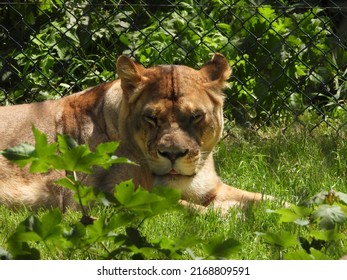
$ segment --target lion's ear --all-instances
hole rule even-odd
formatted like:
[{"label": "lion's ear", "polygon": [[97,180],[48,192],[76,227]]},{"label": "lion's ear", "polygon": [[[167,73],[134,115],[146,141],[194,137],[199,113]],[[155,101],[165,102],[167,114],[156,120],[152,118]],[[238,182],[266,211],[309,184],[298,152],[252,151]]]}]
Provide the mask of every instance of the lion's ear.
[{"label": "lion's ear", "polygon": [[125,55],[121,55],[117,60],[116,66],[118,77],[120,78],[123,91],[129,99],[135,99],[137,95],[140,91],[141,86],[146,78],[143,77],[143,73],[146,69],[141,65],[137,63]]},{"label": "lion's ear", "polygon": [[206,63],[200,70],[203,75],[207,78],[209,82],[214,82],[221,83],[221,86],[223,86],[225,81],[229,78],[232,72],[232,70],[227,60],[222,54],[218,53],[216,53],[209,62]]}]

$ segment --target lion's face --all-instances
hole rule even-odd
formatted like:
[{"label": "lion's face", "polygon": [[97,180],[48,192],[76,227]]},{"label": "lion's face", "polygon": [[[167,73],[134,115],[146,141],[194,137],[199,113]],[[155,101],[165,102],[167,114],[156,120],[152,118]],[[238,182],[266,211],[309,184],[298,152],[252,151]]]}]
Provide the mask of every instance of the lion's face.
[{"label": "lion's face", "polygon": [[198,71],[184,66],[159,66],[147,69],[135,64],[128,58],[122,57],[118,61],[117,66],[124,94],[121,110],[122,123],[121,134],[126,135],[123,139],[127,141],[137,150],[141,153],[140,164],[146,164],[154,175],[173,180],[183,176],[192,177],[199,171],[205,160],[211,152],[221,136],[223,125],[222,109],[223,105],[223,97],[220,91],[224,86],[225,79],[230,75],[230,69],[224,57],[218,55],[211,62]]}]

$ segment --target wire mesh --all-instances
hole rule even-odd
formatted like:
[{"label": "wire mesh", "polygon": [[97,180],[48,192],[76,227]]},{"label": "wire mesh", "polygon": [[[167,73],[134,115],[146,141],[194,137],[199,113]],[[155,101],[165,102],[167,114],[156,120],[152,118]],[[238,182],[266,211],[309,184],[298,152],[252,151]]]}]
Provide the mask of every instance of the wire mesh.
[{"label": "wire mesh", "polygon": [[183,64],[198,68],[210,59],[212,53],[221,52],[228,58],[233,67],[233,75],[229,82],[230,87],[226,91],[225,115],[229,120],[258,129],[271,125],[286,128],[298,123],[311,131],[322,125],[339,133],[347,126],[347,85],[346,81],[347,63],[346,43],[347,39],[347,6],[345,1],[306,1],[284,0],[262,1],[258,0],[162,1],[149,0],[117,1],[68,0],[40,1],[0,1],[0,101],[2,105],[25,103],[57,98],[114,78],[116,57],[123,53],[130,55],[145,66],[160,64]]}]

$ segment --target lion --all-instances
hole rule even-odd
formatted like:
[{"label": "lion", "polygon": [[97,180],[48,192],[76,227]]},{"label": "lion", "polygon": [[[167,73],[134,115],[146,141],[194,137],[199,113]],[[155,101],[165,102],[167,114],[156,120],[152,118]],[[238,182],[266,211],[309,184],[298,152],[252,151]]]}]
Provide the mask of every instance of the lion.
[{"label": "lion", "polygon": [[[132,160],[138,165],[118,164],[113,166],[108,170],[97,168],[86,179],[88,184],[106,192],[112,192],[116,184],[126,180],[132,179],[135,185],[150,190],[155,186],[159,186],[180,189],[182,197],[182,204],[197,205],[201,210],[210,205],[217,209],[226,210],[235,205],[242,205],[262,200],[264,195],[243,190],[224,184],[216,172],[213,157],[213,152],[223,133],[223,90],[232,71],[227,59],[217,52],[199,71],[183,65],[162,65],[146,68],[123,54],[117,59],[116,68],[119,79],[96,86],[60,99],[28,104],[0,107],[1,133],[0,150],[25,142],[33,143],[32,125],[45,133],[50,141],[55,141],[58,134],[66,134],[74,138],[79,143],[86,143],[93,149],[100,143],[111,141],[121,141],[115,154]],[[60,177],[55,174],[30,174],[27,169],[21,169],[0,156],[0,203],[13,207],[24,205],[28,207],[59,207],[63,209],[74,206],[71,192],[54,184],[55,180]]]}]

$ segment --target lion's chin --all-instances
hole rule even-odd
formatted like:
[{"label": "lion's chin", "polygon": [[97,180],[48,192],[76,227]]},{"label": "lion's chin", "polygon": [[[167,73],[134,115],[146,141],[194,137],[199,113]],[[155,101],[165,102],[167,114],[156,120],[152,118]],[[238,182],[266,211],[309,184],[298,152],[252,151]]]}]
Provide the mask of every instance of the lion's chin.
[{"label": "lion's chin", "polygon": [[185,172],[185,173],[178,171],[175,169],[171,169],[171,170],[164,172],[153,172],[153,175],[159,177],[174,178],[187,177],[191,177],[195,175],[195,172]]},{"label": "lion's chin", "polygon": [[178,171],[174,169],[171,170],[165,173],[161,173],[161,174],[156,173],[152,174],[157,178],[157,181],[165,182],[180,181],[187,179],[192,178],[195,176],[195,173],[191,173],[185,174],[181,173]]},{"label": "lion's chin", "polygon": [[178,174],[174,174],[166,173],[167,174],[159,175],[153,175],[155,176],[154,183],[155,186],[163,186],[171,188],[176,188],[187,185],[190,185],[190,183],[194,178],[195,174],[189,175]]}]

